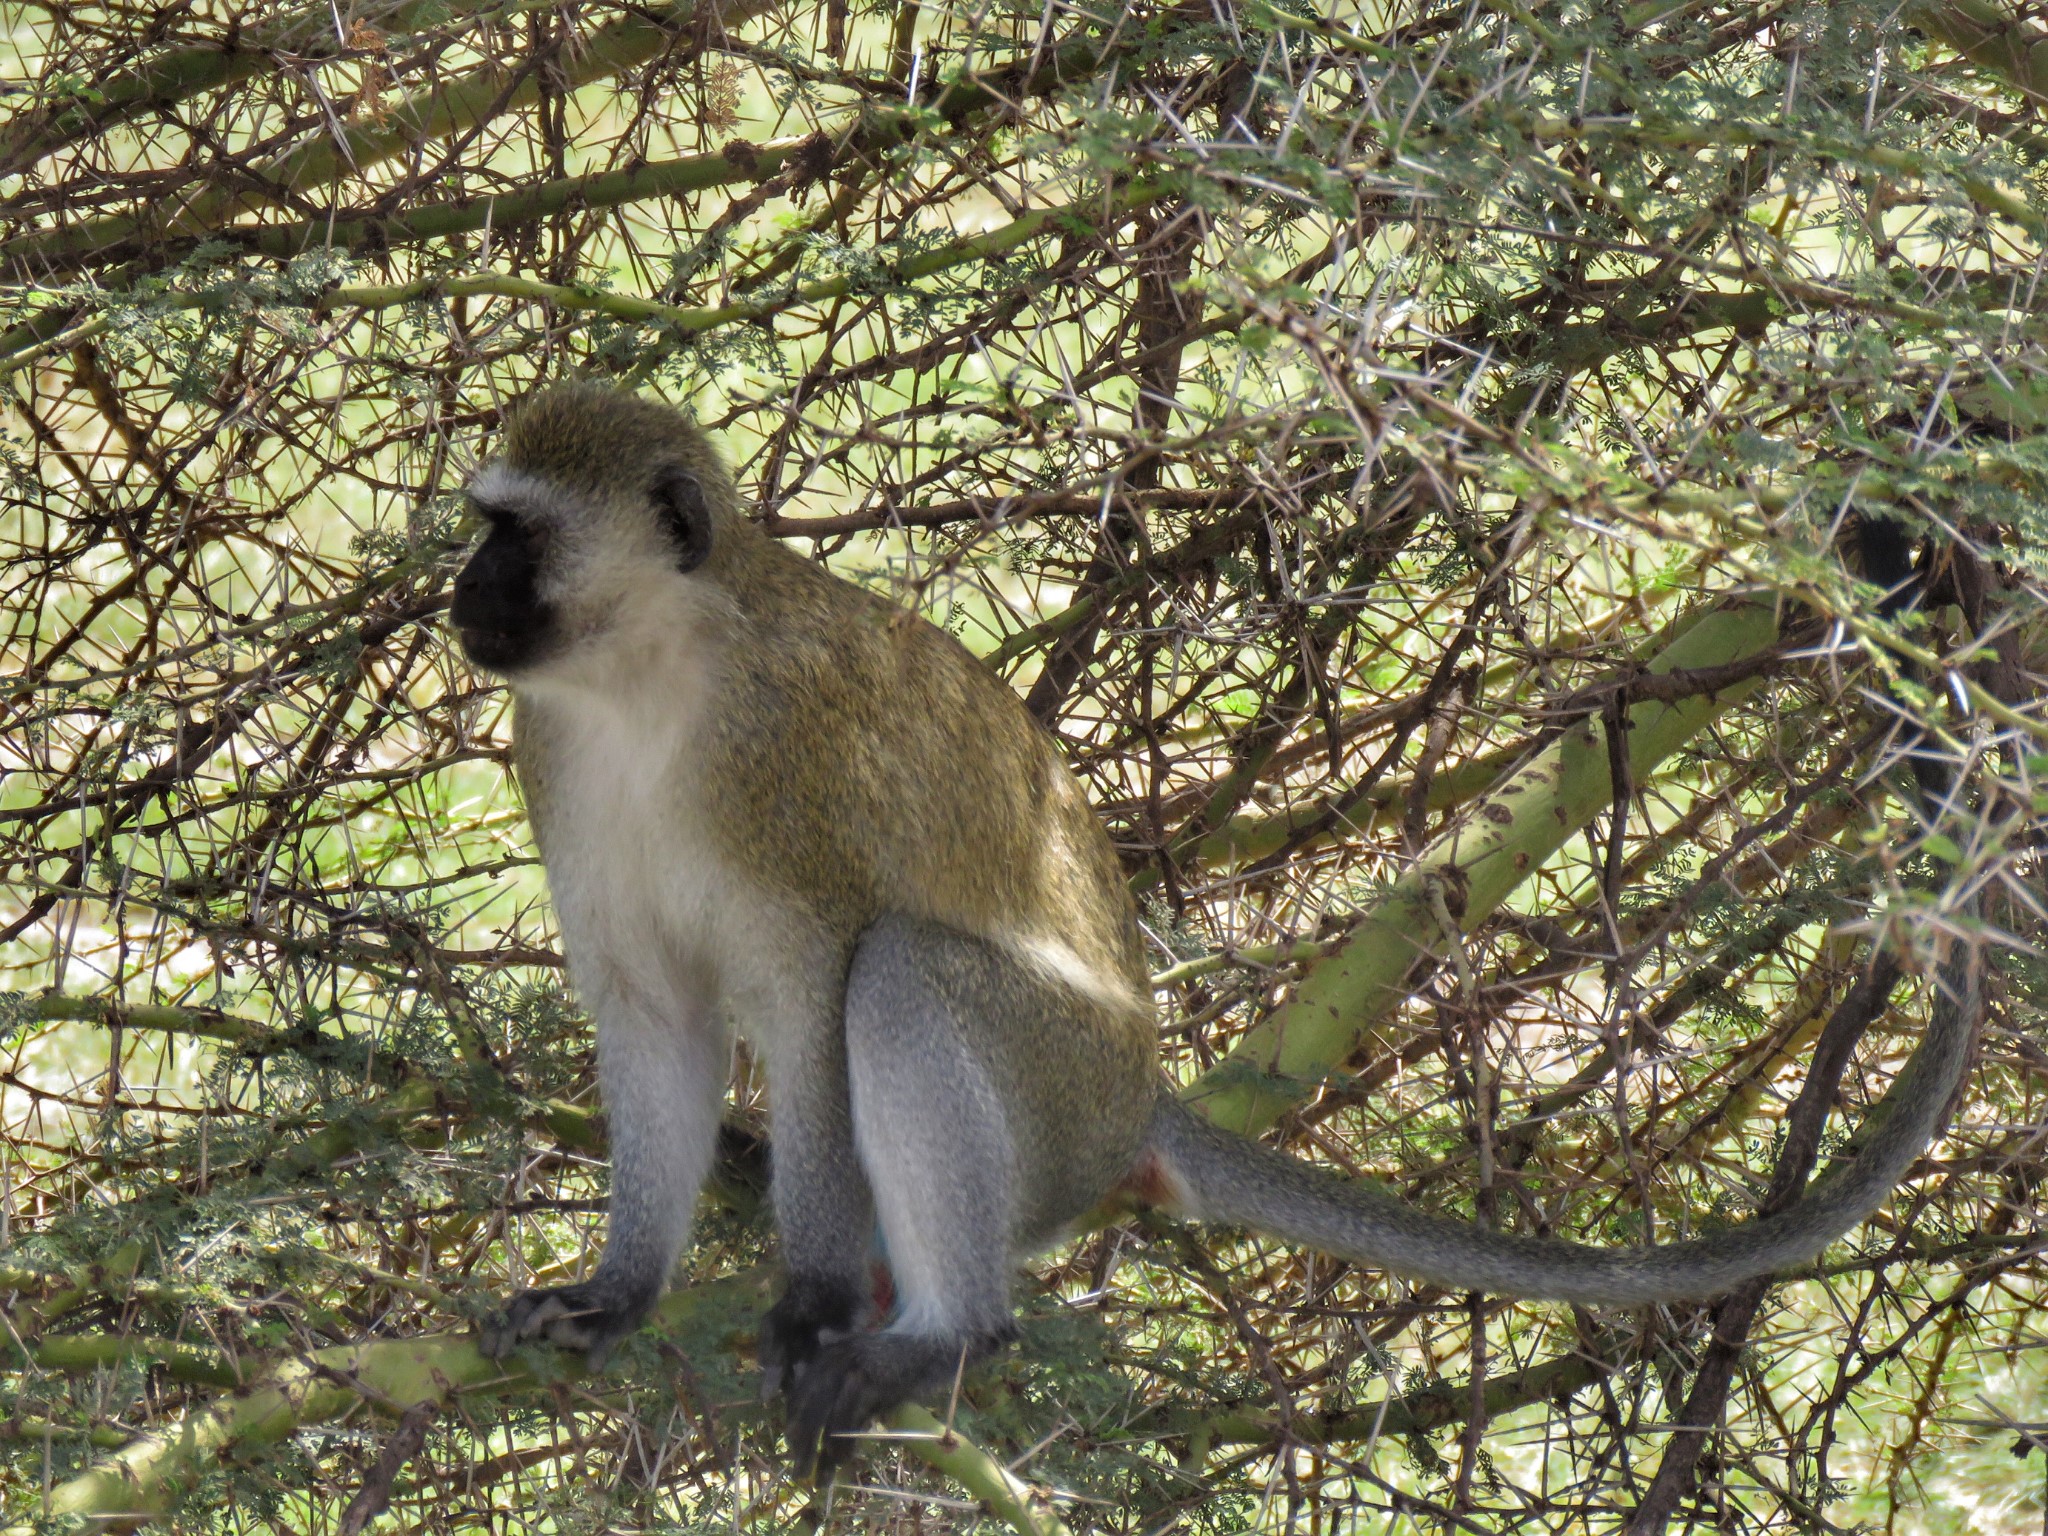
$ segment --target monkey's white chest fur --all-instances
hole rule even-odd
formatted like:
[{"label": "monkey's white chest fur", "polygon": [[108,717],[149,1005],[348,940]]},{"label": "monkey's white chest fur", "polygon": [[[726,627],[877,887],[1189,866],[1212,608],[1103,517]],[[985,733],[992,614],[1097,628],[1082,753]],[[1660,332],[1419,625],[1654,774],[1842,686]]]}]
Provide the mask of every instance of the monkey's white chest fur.
[{"label": "monkey's white chest fur", "polygon": [[708,832],[693,787],[701,781],[701,744],[715,686],[708,666],[684,662],[652,687],[601,693],[536,689],[523,698],[522,732],[528,731],[541,794],[533,809],[572,976],[586,1006],[601,1019],[636,1014],[657,1027],[690,1023],[716,1028],[720,996],[734,980],[728,959],[747,929],[769,917],[763,893],[731,872]]}]

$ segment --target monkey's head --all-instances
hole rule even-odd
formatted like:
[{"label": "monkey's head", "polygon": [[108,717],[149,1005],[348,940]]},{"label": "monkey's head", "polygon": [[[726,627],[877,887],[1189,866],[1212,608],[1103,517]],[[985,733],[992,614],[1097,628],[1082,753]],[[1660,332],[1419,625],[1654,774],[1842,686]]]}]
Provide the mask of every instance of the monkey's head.
[{"label": "monkey's head", "polygon": [[662,629],[718,600],[709,576],[738,522],[737,497],[729,473],[704,433],[680,414],[651,400],[601,385],[577,384],[546,389],[516,410],[507,423],[501,453],[473,475],[465,494],[488,530],[456,581],[450,617],[467,655],[476,665],[519,681],[603,646]]}]

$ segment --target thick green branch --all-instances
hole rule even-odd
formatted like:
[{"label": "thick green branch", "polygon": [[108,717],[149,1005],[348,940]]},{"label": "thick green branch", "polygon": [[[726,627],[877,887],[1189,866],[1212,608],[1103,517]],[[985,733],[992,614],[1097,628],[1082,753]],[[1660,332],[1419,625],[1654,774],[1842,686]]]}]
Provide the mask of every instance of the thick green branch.
[{"label": "thick green branch", "polygon": [[[1030,241],[1073,225],[1116,217],[1153,202],[1166,191],[1158,180],[1143,178],[1086,202],[1033,211],[999,228],[912,255],[870,274],[844,273],[799,286],[792,291],[717,306],[684,307],[589,287],[562,285],[507,274],[485,273],[390,284],[351,284],[328,289],[310,303],[315,312],[390,308],[435,297],[494,296],[551,304],[559,309],[608,315],[631,323],[663,325],[679,332],[694,333],[768,317],[794,307],[908,283],[969,262],[993,260]],[[173,293],[156,302],[168,310],[199,308],[214,301],[210,295]],[[40,348],[0,358],[0,377],[35,359]]]},{"label": "thick green branch", "polygon": [[[550,1356],[551,1376],[540,1378],[522,1357],[499,1363],[483,1357],[467,1336],[442,1335],[341,1346],[280,1362],[251,1387],[196,1410],[162,1430],[140,1436],[89,1469],[54,1488],[40,1509],[22,1510],[0,1536],[35,1536],[47,1519],[70,1519],[76,1528],[97,1533],[133,1530],[170,1511],[182,1493],[222,1458],[278,1442],[310,1425],[333,1421],[366,1405],[393,1417],[419,1405],[534,1392],[558,1376],[586,1375],[574,1356]],[[904,1408],[890,1419],[906,1449],[959,1481],[1024,1536],[1064,1536],[1065,1529],[1044,1497],[922,1409]],[[766,1272],[754,1271],[671,1293],[657,1310],[656,1327],[697,1337],[723,1332],[730,1346],[738,1346],[761,1306]],[[111,1340],[120,1349],[151,1342]]]},{"label": "thick green branch", "polygon": [[256,253],[290,257],[311,248],[389,247],[489,229],[501,232],[577,210],[607,208],[732,185],[765,182],[801,159],[805,176],[822,180],[842,168],[883,154],[927,132],[956,133],[993,108],[1053,90],[1091,72],[1116,52],[1091,35],[1043,55],[1034,54],[963,73],[945,82],[929,107],[912,110],[892,104],[869,105],[856,116],[829,123],[818,132],[753,143],[737,140],[714,152],[553,179],[500,195],[473,197],[372,218],[304,221],[222,231]]},{"label": "thick green branch", "polygon": [[[161,110],[209,90],[234,85],[275,64],[277,52],[286,50],[304,62],[339,56],[356,46],[335,31],[335,12],[329,4],[315,4],[244,29],[237,27],[219,42],[170,48],[95,83],[89,98],[43,115],[23,114],[0,137],[0,174],[16,173],[35,160],[153,110]],[[447,0],[405,0],[397,5],[350,7],[354,21],[389,34],[409,33],[422,19],[443,20],[452,11],[475,7],[488,0],[466,0],[463,6]]]},{"label": "thick green branch", "polygon": [[[531,107],[540,99],[544,80],[538,67],[515,75],[495,60],[453,80],[437,83],[397,103],[388,115],[390,125],[338,124],[298,147],[251,168],[230,187],[202,191],[170,211],[153,210],[66,223],[0,245],[0,263],[41,276],[75,269],[86,261],[170,237],[213,234],[245,212],[338,183],[427,143],[452,137],[503,114]],[[644,63],[689,37],[698,10],[692,0],[647,16],[631,15],[589,34],[550,65],[556,89],[571,91]],[[730,30],[769,9],[769,0],[727,0],[719,9],[718,26]],[[274,197],[251,191],[251,186],[278,188]]]},{"label": "thick green branch", "polygon": [[[1465,1421],[1471,1410],[1470,1384],[1436,1381],[1379,1402],[1322,1413],[1283,1416],[1271,1409],[1246,1409],[1182,1419],[1171,1431],[1206,1443],[1269,1444],[1284,1432],[1294,1440],[1320,1445],[1352,1445],[1383,1438],[1432,1433]],[[1590,1353],[1573,1353],[1486,1380],[1484,1394],[1486,1417],[1491,1420],[1538,1402],[1558,1402],[1611,1372],[1615,1367]]]},{"label": "thick green branch", "polygon": [[[1440,903],[1469,932],[1610,802],[1613,782],[1605,743],[1595,723],[1572,725],[1437,839],[1351,931],[1345,944],[1308,969],[1293,997],[1248,1033],[1227,1059],[1188,1089],[1189,1101],[1220,1124],[1252,1135],[1272,1123],[1361,1046],[1375,1025],[1407,998],[1410,970],[1444,957],[1448,941],[1435,914]],[[1772,605],[1750,599],[1708,614],[1684,630],[1649,664],[1651,673],[1718,665],[1769,647],[1776,629]],[[1629,711],[1629,757],[1634,783],[1645,783],[1661,762],[1757,686],[1753,678],[1714,695],[1636,706]]]},{"label": "thick green branch", "polygon": [[1990,0],[1947,0],[1943,3],[1917,3],[1907,7],[1906,18],[1981,67],[1992,70],[2037,102],[2048,97],[2048,35],[2024,28],[2021,20]]}]

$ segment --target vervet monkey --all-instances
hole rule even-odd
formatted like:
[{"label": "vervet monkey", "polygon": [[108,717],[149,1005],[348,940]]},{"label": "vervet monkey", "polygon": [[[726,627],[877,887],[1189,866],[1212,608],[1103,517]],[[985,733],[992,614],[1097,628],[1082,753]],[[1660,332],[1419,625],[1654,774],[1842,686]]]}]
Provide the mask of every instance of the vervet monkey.
[{"label": "vervet monkey", "polygon": [[[593,1016],[613,1163],[609,1234],[595,1274],[580,1284],[520,1294],[484,1337],[493,1354],[536,1339],[600,1353],[642,1321],[672,1272],[711,1156],[729,1067],[728,1020],[752,1042],[768,1072],[774,1203],[789,1279],[759,1338],[766,1379],[788,1396],[790,1446],[802,1467],[844,1453],[835,1442],[1010,1337],[1012,1264],[1122,1188],[1191,1216],[1234,1224],[1461,1290],[1609,1305],[1698,1297],[1811,1258],[1879,1204],[1936,1129],[1962,1072],[1980,988],[1975,966],[1954,946],[1904,1099],[1854,1160],[1789,1211],[1704,1239],[1623,1251],[1572,1246],[1435,1216],[1212,1126],[1180,1106],[1156,1065],[1154,1010],[1134,910],[1109,843],[1055,745],[1010,691],[945,632],[785,550],[745,519],[728,470],[703,433],[672,410],[632,395],[583,384],[542,392],[507,422],[501,455],[474,476],[467,494],[490,529],[457,581],[451,615],[469,657],[511,685],[517,769],[542,853],[575,985]],[[896,1302],[874,1317],[870,1265],[878,1227]]]}]

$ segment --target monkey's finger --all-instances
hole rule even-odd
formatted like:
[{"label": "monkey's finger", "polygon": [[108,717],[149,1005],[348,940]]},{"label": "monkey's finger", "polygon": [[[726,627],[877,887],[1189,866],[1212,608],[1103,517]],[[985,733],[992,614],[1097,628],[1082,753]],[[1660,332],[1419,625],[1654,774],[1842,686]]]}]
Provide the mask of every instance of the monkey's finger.
[{"label": "monkey's finger", "polygon": [[829,1482],[830,1457],[829,1436],[836,1420],[846,1380],[837,1361],[829,1358],[815,1362],[813,1368],[790,1382],[786,1434],[793,1470],[800,1479],[815,1480],[823,1468]]},{"label": "monkey's finger", "polygon": [[[515,1295],[499,1316],[477,1329],[478,1349],[489,1359],[503,1359],[523,1344],[544,1340],[561,1348],[581,1351],[608,1350],[611,1340],[601,1329],[584,1326],[587,1321],[601,1318],[601,1309],[579,1304],[575,1299],[554,1291],[536,1290]],[[593,1359],[593,1366],[601,1367],[602,1359]]]},{"label": "monkey's finger", "polygon": [[820,1434],[814,1480],[829,1485],[843,1465],[858,1452],[860,1434],[874,1417],[868,1406],[872,1398],[866,1382],[856,1370],[841,1383],[839,1392]]},{"label": "monkey's finger", "polygon": [[859,1434],[875,1416],[877,1395],[854,1346],[844,1345],[822,1353],[806,1377],[793,1387],[789,1435],[792,1454],[801,1476],[827,1486],[840,1468],[857,1453]]}]

